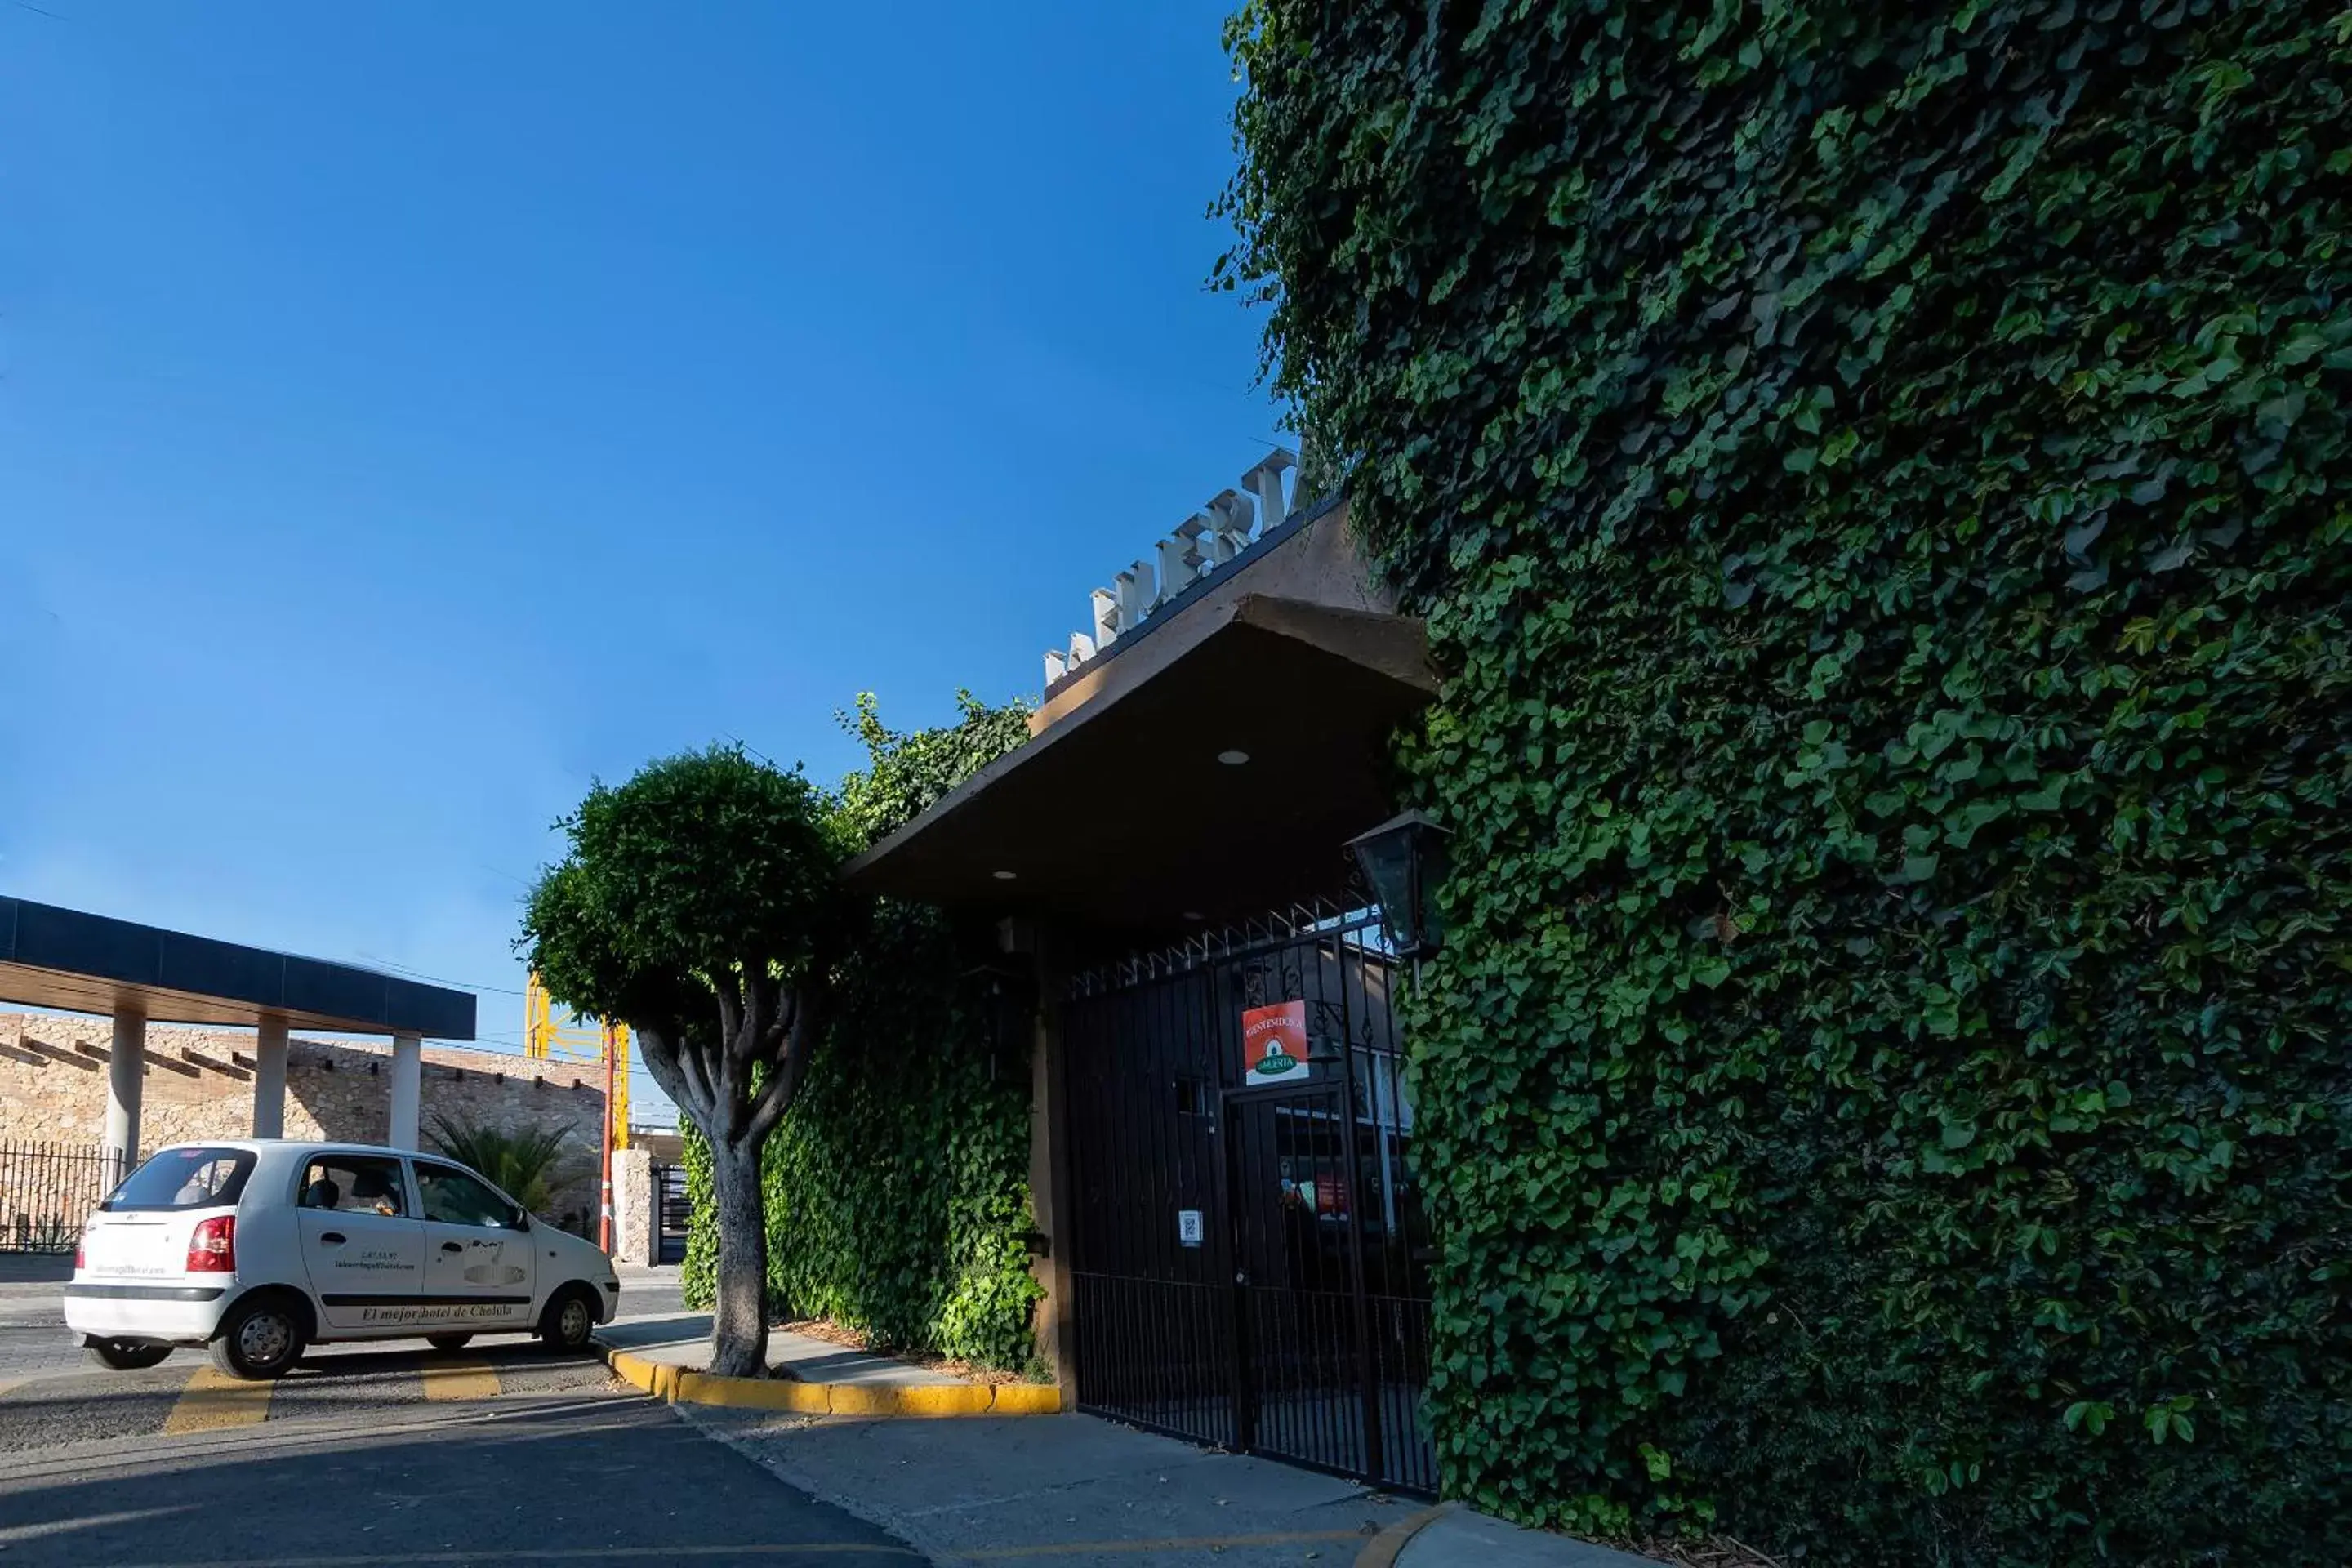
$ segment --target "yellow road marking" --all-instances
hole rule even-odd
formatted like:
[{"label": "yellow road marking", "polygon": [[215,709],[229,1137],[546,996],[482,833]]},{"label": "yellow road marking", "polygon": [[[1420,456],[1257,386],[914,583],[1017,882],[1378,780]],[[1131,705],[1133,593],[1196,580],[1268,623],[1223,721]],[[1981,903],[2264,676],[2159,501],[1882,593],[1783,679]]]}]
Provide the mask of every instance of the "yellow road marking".
[{"label": "yellow road marking", "polygon": [[440,1357],[427,1363],[423,1369],[425,1396],[432,1400],[469,1400],[497,1397],[502,1392],[498,1373],[488,1363],[478,1358]]},{"label": "yellow road marking", "polygon": [[19,1379],[0,1378],[0,1398],[4,1398],[16,1388],[21,1385],[25,1380]]},{"label": "yellow road marking", "polygon": [[268,1382],[247,1382],[228,1376],[207,1365],[195,1371],[175,1402],[162,1430],[164,1435],[176,1435],[257,1424],[267,1419],[273,1384]]}]

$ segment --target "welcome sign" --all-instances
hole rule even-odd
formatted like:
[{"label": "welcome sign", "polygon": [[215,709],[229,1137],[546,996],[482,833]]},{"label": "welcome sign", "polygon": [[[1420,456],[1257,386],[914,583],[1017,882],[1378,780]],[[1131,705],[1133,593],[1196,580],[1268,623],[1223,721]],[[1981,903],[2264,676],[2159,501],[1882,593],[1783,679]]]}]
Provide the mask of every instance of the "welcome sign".
[{"label": "welcome sign", "polygon": [[1305,1001],[1294,1000],[1245,1010],[1243,1015],[1244,1047],[1247,1083],[1253,1085],[1302,1080],[1308,1076]]}]

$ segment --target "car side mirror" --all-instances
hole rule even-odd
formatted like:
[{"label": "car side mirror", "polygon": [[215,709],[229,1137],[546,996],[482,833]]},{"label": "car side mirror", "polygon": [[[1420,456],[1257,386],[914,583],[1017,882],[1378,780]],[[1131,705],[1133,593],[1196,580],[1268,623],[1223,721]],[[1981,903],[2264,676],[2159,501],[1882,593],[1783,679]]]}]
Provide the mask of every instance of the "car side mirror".
[{"label": "car side mirror", "polygon": [[529,1212],[519,1208],[515,1212],[515,1222],[514,1228],[519,1232],[527,1232],[531,1228]]}]

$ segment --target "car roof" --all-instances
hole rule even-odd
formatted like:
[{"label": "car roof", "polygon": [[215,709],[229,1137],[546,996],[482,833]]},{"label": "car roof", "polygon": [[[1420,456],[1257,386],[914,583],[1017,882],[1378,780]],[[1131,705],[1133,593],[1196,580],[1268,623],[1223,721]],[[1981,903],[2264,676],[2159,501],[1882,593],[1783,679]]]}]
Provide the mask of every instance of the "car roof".
[{"label": "car roof", "polygon": [[259,1153],[284,1152],[352,1153],[398,1157],[423,1157],[446,1161],[448,1157],[417,1150],[341,1141],[233,1138],[203,1138],[178,1140],[150,1152],[159,1153],[175,1148],[227,1148],[251,1151]]}]

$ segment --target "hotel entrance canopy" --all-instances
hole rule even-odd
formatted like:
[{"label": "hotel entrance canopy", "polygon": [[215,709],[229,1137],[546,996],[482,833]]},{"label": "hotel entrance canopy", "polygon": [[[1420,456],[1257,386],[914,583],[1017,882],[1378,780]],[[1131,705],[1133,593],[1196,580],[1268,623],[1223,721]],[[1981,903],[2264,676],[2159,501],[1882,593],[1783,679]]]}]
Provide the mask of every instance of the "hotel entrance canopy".
[{"label": "hotel entrance canopy", "polygon": [[1344,502],[1301,510],[1049,687],[1026,744],[992,763],[846,868],[848,879],[870,891],[1002,914],[1049,916],[1141,933],[1234,918],[1335,886],[1348,838],[1391,815],[1387,758],[1391,737],[1438,689],[1421,622],[1399,613],[1355,542]]}]

